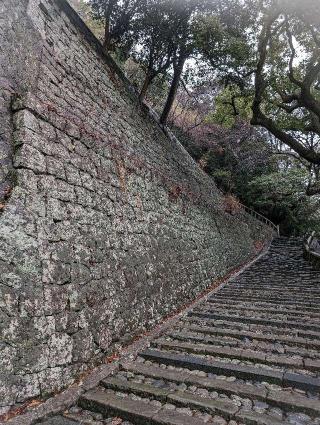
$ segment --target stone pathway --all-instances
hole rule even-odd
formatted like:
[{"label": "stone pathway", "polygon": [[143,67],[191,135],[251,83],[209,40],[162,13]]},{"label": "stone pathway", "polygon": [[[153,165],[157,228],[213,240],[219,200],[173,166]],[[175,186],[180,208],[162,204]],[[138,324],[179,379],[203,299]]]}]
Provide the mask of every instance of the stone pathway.
[{"label": "stone pathway", "polygon": [[320,425],[320,272],[313,269],[302,257],[302,240],[279,238],[274,241],[269,252],[236,278],[180,319],[176,325],[158,338],[133,361],[122,363],[119,371],[101,382],[98,387],[84,394],[80,399],[78,405],[71,408],[60,421],[68,425],[74,421],[79,423],[101,425],[105,423],[129,425],[138,424],[199,425],[203,424],[230,425],[244,424],[263,425],[292,424],[299,425]]}]

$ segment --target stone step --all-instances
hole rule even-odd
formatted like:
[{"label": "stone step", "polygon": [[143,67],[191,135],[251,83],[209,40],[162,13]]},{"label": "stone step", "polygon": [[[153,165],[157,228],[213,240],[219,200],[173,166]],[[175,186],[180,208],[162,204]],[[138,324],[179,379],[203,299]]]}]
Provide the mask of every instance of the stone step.
[{"label": "stone step", "polygon": [[[269,270],[264,267],[255,267],[254,272],[250,274],[248,270],[239,275],[235,278],[230,281],[230,285],[257,286],[265,285],[268,286],[277,286],[281,288],[292,287],[303,287],[303,282],[300,281],[301,275],[301,271],[294,271],[295,276],[293,276],[286,271],[285,276],[289,276],[291,278],[284,282],[281,278],[283,277],[280,272],[280,270],[277,270],[276,275],[272,274]],[[310,273],[309,271],[305,273],[303,271],[302,275],[306,280],[306,287],[313,286],[319,273]],[[277,269],[279,268],[277,265]]]},{"label": "stone step", "polygon": [[281,327],[297,329],[297,330],[301,329],[310,331],[316,331],[320,332],[320,325],[307,324],[294,321],[285,321],[260,318],[230,315],[226,315],[211,313],[199,313],[195,311],[192,311],[187,314],[190,316],[196,316],[200,318],[204,318],[212,320],[219,320],[246,323],[265,325],[277,327]]},{"label": "stone step", "polygon": [[214,357],[218,357],[248,361],[252,363],[275,365],[280,367],[284,367],[292,369],[304,369],[314,371],[320,370],[320,359],[316,360],[307,358],[305,359],[301,357],[284,355],[267,353],[260,351],[256,351],[248,349],[224,347],[217,347],[205,344],[195,344],[187,342],[169,341],[159,339],[154,341],[152,345],[167,350],[175,350],[190,353],[205,355],[209,355]]},{"label": "stone step", "polygon": [[280,291],[271,290],[264,289],[254,290],[250,290],[247,288],[242,290],[235,287],[231,287],[227,286],[220,291],[218,296],[230,296],[228,295],[237,296],[244,296],[248,298],[255,298],[253,297],[265,298],[265,297],[269,298],[272,292],[272,298],[276,298],[280,300],[286,300],[294,302],[296,301],[301,302],[319,302],[320,299],[319,292],[312,294],[306,293],[305,289],[303,292],[297,293],[292,292],[288,290]]},{"label": "stone step", "polygon": [[187,369],[179,370],[173,370],[163,369],[158,366],[141,364],[142,363],[126,363],[121,365],[122,369],[138,374],[179,384],[184,383],[188,385],[193,385],[210,390],[212,390],[229,394],[236,394],[243,397],[255,398],[261,400],[265,400],[267,396],[267,389],[249,384],[241,384],[220,379],[211,378],[198,376],[191,373]]},{"label": "stone step", "polygon": [[281,309],[287,309],[291,311],[303,312],[307,313],[311,312],[316,314],[320,314],[320,308],[304,306],[304,307],[287,304],[286,305],[276,304],[272,302],[251,302],[247,300],[241,301],[238,299],[233,299],[231,296],[222,301],[219,299],[211,298],[207,300],[207,304],[208,303],[215,305],[227,305],[229,306],[240,305],[245,307],[248,304],[254,308],[271,308],[276,306]]},{"label": "stone step", "polygon": [[287,386],[309,391],[320,391],[320,379],[306,375],[285,371],[265,369],[260,367],[238,365],[220,361],[211,361],[192,355],[186,354],[184,355],[157,350],[149,349],[139,354],[144,358],[148,360],[178,367],[183,367],[192,370],[200,370],[209,373],[219,374],[227,376],[234,376],[239,379],[259,381],[263,381],[286,387]]},{"label": "stone step", "polygon": [[[289,279],[284,282],[282,279],[283,277],[277,271],[277,279],[276,279],[270,275],[270,271],[264,270],[256,270],[253,276],[246,276],[244,272],[242,275],[238,276],[238,279],[232,280],[229,285],[230,286],[245,288],[250,288],[259,289],[262,287],[283,290],[289,288],[294,290],[294,288],[300,289],[305,288],[319,291],[319,287],[317,285],[317,275],[311,276],[313,275],[308,276],[304,275],[305,282],[301,281],[301,276],[295,280],[292,279],[292,276],[289,276]],[[288,273],[285,274],[288,276]]]},{"label": "stone step", "polygon": [[212,391],[221,392],[230,395],[237,395],[244,398],[255,399],[267,402],[268,404],[279,407],[284,410],[301,412],[312,415],[320,415],[320,404],[318,399],[311,399],[301,395],[288,393],[287,391],[277,391],[273,390],[269,391],[265,388],[261,388],[250,383],[244,383],[230,382],[226,380],[199,376],[192,374],[186,370],[173,370],[163,369],[158,366],[152,365],[146,365],[139,363],[125,363],[120,366],[125,370],[159,380],[164,380],[178,384],[185,383],[185,384],[202,388]]},{"label": "stone step", "polygon": [[308,294],[312,293],[319,294],[320,292],[318,283],[310,284],[305,284],[301,283],[300,285],[294,284],[296,285],[291,285],[287,283],[283,287],[283,282],[279,282],[279,284],[267,282],[262,282],[258,284],[246,282],[248,283],[231,282],[226,288],[234,288],[238,290],[258,291],[263,290],[271,290],[276,292],[280,292],[289,291],[293,293],[298,293],[296,294],[301,295],[301,291],[307,292]]},{"label": "stone step", "polygon": [[205,423],[203,420],[173,411],[164,409],[146,402],[122,397],[116,394],[108,393],[100,389],[95,389],[84,394],[79,401],[79,405],[85,409],[101,413],[105,416],[114,416],[131,421],[139,425],[200,425]]},{"label": "stone step", "polygon": [[[277,281],[268,277],[264,279],[258,274],[264,275],[268,273],[266,270],[261,272],[257,272],[258,277],[254,278],[252,277],[247,277],[243,280],[231,281],[227,287],[234,287],[240,289],[266,289],[285,290],[289,290],[298,291],[304,289],[308,292],[309,290],[314,291],[319,293],[318,276],[308,277],[300,277],[298,281],[289,283],[288,281],[284,282],[281,278]],[[302,281],[305,280],[305,282]]]},{"label": "stone step", "polygon": [[223,295],[218,292],[213,295],[209,299],[215,298],[217,300],[231,300],[235,302],[238,301],[243,301],[250,302],[254,303],[256,301],[262,303],[268,302],[269,303],[279,305],[294,305],[302,308],[306,307],[310,307],[318,309],[317,305],[319,305],[319,303],[315,301],[313,302],[305,301],[307,302],[300,301],[296,301],[289,298],[287,300],[283,299],[276,298],[270,297],[265,298],[261,297],[257,297],[249,296],[251,297],[241,296],[236,296],[238,297]]},{"label": "stone step", "polygon": [[257,303],[269,303],[275,306],[279,306],[279,308],[286,308],[289,306],[295,306],[301,308],[299,309],[304,309],[308,307],[315,309],[314,311],[319,312],[319,302],[297,302],[292,299],[284,300],[280,298],[274,299],[276,298],[268,298],[260,296],[255,297],[243,295],[237,295],[239,296],[232,295],[228,296],[228,295],[217,294],[215,299],[223,303],[229,300],[234,302],[239,301],[245,301],[251,303],[253,306]]},{"label": "stone step", "polygon": [[[237,412],[232,413],[231,410],[224,413],[221,408],[219,413],[228,420],[230,419],[241,420],[243,424],[250,425],[289,425],[289,422],[275,419],[275,418],[267,415],[258,413],[251,410],[242,409],[235,411]],[[214,412],[215,407],[214,400],[207,399],[203,397],[197,397],[192,394],[180,393],[182,394],[170,396],[170,400],[176,404],[187,406],[193,406],[207,412]]]},{"label": "stone step", "polygon": [[290,321],[295,321],[300,320],[306,323],[310,323],[315,325],[320,324],[320,317],[311,317],[307,314],[302,315],[297,313],[293,314],[294,313],[289,314],[285,313],[282,309],[277,311],[272,314],[258,309],[243,309],[235,307],[231,309],[229,308],[225,308],[219,305],[213,307],[209,305],[205,304],[194,309],[193,311],[197,313],[203,313],[227,315],[231,314],[236,316],[245,317],[250,317],[260,319],[267,319],[272,318],[272,320]]},{"label": "stone step", "polygon": [[264,293],[250,293],[246,291],[242,291],[240,294],[235,291],[230,291],[230,293],[222,292],[218,297],[219,299],[223,297],[227,298],[232,297],[244,297],[250,302],[255,300],[255,298],[259,298],[263,303],[263,300],[274,300],[276,295],[276,299],[280,302],[291,302],[294,306],[296,302],[302,302],[307,304],[312,303],[316,306],[319,305],[320,298],[316,297],[304,298],[300,297],[295,298],[292,296],[288,296],[281,295],[277,296],[274,292],[271,299],[270,294]]},{"label": "stone step", "polygon": [[211,319],[205,318],[201,318],[197,316],[192,316],[192,315],[182,319],[180,322],[188,325],[196,323],[196,324],[207,327],[216,327],[220,329],[222,328],[227,330],[232,329],[236,329],[240,332],[245,332],[247,331],[275,335],[306,338],[306,339],[318,341],[320,340],[320,332],[311,331],[291,328],[291,329],[272,326],[257,324],[251,324],[245,323],[238,321],[226,321],[218,320],[214,321]]},{"label": "stone step", "polygon": [[[280,346],[287,352],[293,354],[298,354],[304,351],[308,352],[308,350],[313,349],[319,351],[320,343],[309,344],[302,338],[295,338],[283,337],[282,339],[276,336],[268,338],[264,335],[257,338],[255,333],[250,332],[239,334],[239,332],[231,330],[230,333],[221,328],[221,332],[214,332],[215,328],[211,328],[213,331],[202,332],[202,327],[196,325],[194,329],[190,328],[181,328],[178,332],[172,331],[167,334],[170,338],[184,340],[189,340],[216,345],[225,345],[238,346],[245,345],[248,349],[250,345],[259,347],[260,341],[263,341],[263,349],[269,348],[269,351],[276,352],[275,345]],[[216,336],[221,336],[220,338]]]},{"label": "stone step", "polygon": [[[241,419],[245,424],[266,425],[289,424],[284,421],[279,421],[269,416],[252,411],[245,410],[240,408],[235,404],[230,401],[226,401],[218,400],[196,395],[185,391],[163,390],[161,394],[154,387],[150,385],[127,382],[114,378],[109,379],[102,382],[106,387],[120,392],[131,393],[161,401],[163,403],[170,403],[174,405],[190,408],[215,415],[218,414],[227,420],[236,419]],[[172,412],[172,420],[176,412]],[[155,416],[150,419],[154,420],[158,416]],[[181,417],[180,415],[179,421],[181,421]]]},{"label": "stone step", "polygon": [[[209,302],[201,305],[201,308],[215,309],[216,307],[220,309],[228,309],[234,311],[245,311],[260,312],[270,314],[278,314],[280,309],[272,308],[268,308],[259,306],[252,304],[247,305],[243,303],[223,303],[216,301],[210,300]],[[281,314],[291,316],[298,317],[296,316],[303,317],[320,318],[320,309],[319,313],[309,312],[305,310],[293,309],[285,308],[281,308]]]},{"label": "stone step", "polygon": [[[304,287],[304,283],[302,277],[305,281],[305,288],[317,290],[318,288],[317,283],[318,275],[316,274],[313,275],[309,273],[301,275],[299,275],[298,271],[294,271],[295,275],[295,280],[293,277],[288,271],[283,275],[281,275],[278,270],[276,276],[271,275],[270,271],[261,269],[260,270],[256,269],[253,275],[251,275],[244,273],[234,280],[230,281],[230,286],[254,287],[258,288],[263,287],[270,288],[268,287],[274,288],[273,287],[281,289],[292,288],[296,288],[300,289]],[[289,278],[284,281],[283,278],[285,277]]]},{"label": "stone step", "polygon": [[[303,287],[303,282],[301,281],[301,277],[304,277],[306,281],[306,287],[313,286],[317,281],[318,273],[310,273],[310,271],[305,272],[301,272],[300,268],[303,268],[303,265],[299,265],[297,269],[290,272],[281,273],[281,266],[276,265],[276,274],[272,274],[271,271],[261,267],[255,267],[253,273],[244,272],[235,279],[229,282],[233,285],[253,285],[257,286],[264,285],[275,285],[283,288],[296,286],[299,287]],[[282,279],[283,277],[289,277],[284,282]]]},{"label": "stone step", "polygon": [[[304,261],[306,260],[298,261],[294,261],[294,263],[289,270],[288,272],[287,268],[283,273],[283,264],[280,259],[278,255],[277,255],[274,262],[270,257],[265,257],[265,261],[259,263],[255,263],[254,267],[246,270],[233,279],[232,278],[232,282],[238,282],[242,283],[246,281],[246,278],[250,277],[255,282],[261,282],[279,283],[281,282],[280,277],[283,277],[283,275],[287,275],[291,278],[284,282],[289,285],[294,284],[301,284],[300,277],[303,276],[307,278],[315,278],[317,275],[317,271]],[[273,270],[270,267],[270,265],[275,266]],[[306,263],[307,267],[305,268]],[[306,282],[307,284],[310,282]]]},{"label": "stone step", "polygon": [[[191,394],[192,398],[188,397],[188,395],[181,391],[157,388],[151,385],[120,380],[116,378],[110,378],[101,382],[106,387],[118,391],[130,393],[131,392],[138,395],[158,400],[164,403],[168,403],[176,401],[178,399],[183,400],[185,395],[186,395],[191,402],[193,398],[194,405],[181,402],[189,407],[201,407],[201,402],[205,400],[204,398]],[[219,414],[228,419],[239,410],[234,403],[228,401],[212,400],[206,400],[207,404],[212,413]]]},{"label": "stone step", "polygon": [[229,336],[233,338],[238,338],[240,339],[247,338],[276,343],[276,342],[283,343],[290,345],[305,346],[314,349],[320,349],[320,341],[310,339],[310,340],[302,337],[273,334],[261,333],[254,332],[247,330],[243,330],[243,331],[226,328],[222,328],[210,326],[201,326],[193,324],[189,324],[185,329],[195,332],[213,335]]}]

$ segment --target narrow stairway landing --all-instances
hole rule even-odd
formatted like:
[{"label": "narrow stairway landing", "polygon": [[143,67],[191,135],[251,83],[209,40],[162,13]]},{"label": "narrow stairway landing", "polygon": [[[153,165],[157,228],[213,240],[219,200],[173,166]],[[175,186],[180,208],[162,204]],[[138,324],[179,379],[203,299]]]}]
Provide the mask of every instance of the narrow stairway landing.
[{"label": "narrow stairway landing", "polygon": [[191,425],[211,424],[222,425],[252,424],[257,425],[276,425],[280,424],[311,425],[320,424],[320,273],[312,268],[302,257],[302,241],[295,239],[278,238],[273,243],[269,252],[236,278],[180,319],[175,326],[153,342],[150,348],[140,353],[134,361],[123,364],[117,373],[101,382],[99,386],[82,396],[77,407],[71,408],[65,417],[80,423],[86,415],[100,423]]}]

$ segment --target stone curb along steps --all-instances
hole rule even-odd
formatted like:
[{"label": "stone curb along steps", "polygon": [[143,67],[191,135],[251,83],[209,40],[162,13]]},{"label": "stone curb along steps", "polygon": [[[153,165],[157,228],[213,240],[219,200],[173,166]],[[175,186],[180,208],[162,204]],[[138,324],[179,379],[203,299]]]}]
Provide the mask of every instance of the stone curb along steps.
[{"label": "stone curb along steps", "polygon": [[141,350],[136,358],[120,362],[120,368],[112,375],[102,380],[97,387],[85,393],[80,397],[77,408],[65,413],[65,418],[84,424],[81,415],[91,413],[105,419],[117,417],[127,424],[184,425],[212,424],[223,425],[274,425],[281,424],[304,425],[320,425],[320,419],[320,295],[320,274],[304,260],[300,239],[277,238],[273,243],[269,252],[214,294],[183,315],[161,335],[152,341],[150,347]]}]

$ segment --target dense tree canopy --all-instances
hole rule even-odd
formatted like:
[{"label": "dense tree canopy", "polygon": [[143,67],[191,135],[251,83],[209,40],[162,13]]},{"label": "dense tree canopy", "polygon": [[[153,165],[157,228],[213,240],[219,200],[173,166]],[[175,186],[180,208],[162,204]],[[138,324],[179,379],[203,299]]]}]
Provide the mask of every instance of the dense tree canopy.
[{"label": "dense tree canopy", "polygon": [[[318,138],[320,134],[320,98],[319,83],[320,61],[320,24],[301,8],[301,1],[271,0],[253,3],[245,1],[241,13],[235,15],[239,17],[231,25],[223,25],[222,19],[223,15],[206,17],[199,29],[199,47],[214,73],[220,73],[227,85],[237,86],[241,92],[233,87],[232,91],[237,94],[231,99],[234,103],[234,114],[238,114],[235,100],[246,96],[251,105],[251,123],[265,128],[299,155],[310,163],[320,164],[320,157]],[[319,11],[319,1],[309,0],[311,10]],[[305,141],[305,134],[316,134],[311,145]],[[240,7],[234,3],[234,7]]]},{"label": "dense tree canopy", "polygon": [[160,0],[159,2],[150,4],[137,26],[137,31],[139,35],[139,43],[133,51],[133,56],[145,70],[146,75],[140,93],[140,99],[143,100],[151,83],[158,74],[165,74],[173,63],[177,51],[176,28],[176,18],[171,1],[165,0]]},{"label": "dense tree canopy", "polygon": [[[320,164],[320,153],[318,149],[318,141],[314,144],[305,143],[302,136],[307,133],[315,134],[320,137],[320,93],[319,89],[320,63],[320,25],[313,22],[301,7],[301,2],[294,1],[290,2],[284,0],[277,2],[271,1],[262,19],[262,28],[258,42],[258,60],[255,72],[255,90],[252,108],[253,112],[252,123],[264,127],[304,159],[315,164]],[[319,10],[319,1],[309,2],[314,11]]]},{"label": "dense tree canopy", "polygon": [[134,27],[137,17],[142,14],[144,10],[148,9],[149,5],[149,0],[88,0],[92,8],[93,18],[104,22],[104,28],[103,44],[107,51],[119,44],[126,45],[128,42],[131,47],[134,41]]}]

